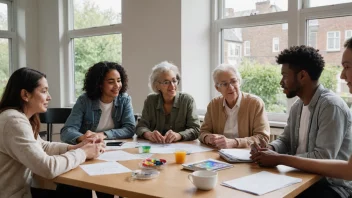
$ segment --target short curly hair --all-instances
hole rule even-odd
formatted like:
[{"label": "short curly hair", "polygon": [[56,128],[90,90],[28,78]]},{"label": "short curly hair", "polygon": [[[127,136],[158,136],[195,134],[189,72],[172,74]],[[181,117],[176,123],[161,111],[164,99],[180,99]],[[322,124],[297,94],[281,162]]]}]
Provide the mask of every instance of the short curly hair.
[{"label": "short curly hair", "polygon": [[326,63],[320,53],[319,55],[319,50],[313,48],[308,46],[302,45],[300,46],[293,46],[289,48],[282,51],[276,58],[276,62],[279,64],[288,64],[290,69],[294,70],[297,73],[301,71],[301,70],[305,70],[309,75],[311,79],[315,81],[319,79]]},{"label": "short curly hair", "polygon": [[352,50],[352,38],[350,38],[346,40],[344,44],[344,47]]},{"label": "short curly hair", "polygon": [[124,68],[119,64],[114,62],[109,62],[105,61],[103,62],[99,62],[90,67],[85,75],[84,84],[82,90],[86,92],[87,96],[92,100],[95,100],[100,98],[102,94],[101,91],[100,87],[103,83],[104,79],[106,75],[109,71],[114,69],[118,71],[120,75],[122,84],[122,87],[119,94],[121,94],[127,91],[128,85],[128,77],[126,72]]}]

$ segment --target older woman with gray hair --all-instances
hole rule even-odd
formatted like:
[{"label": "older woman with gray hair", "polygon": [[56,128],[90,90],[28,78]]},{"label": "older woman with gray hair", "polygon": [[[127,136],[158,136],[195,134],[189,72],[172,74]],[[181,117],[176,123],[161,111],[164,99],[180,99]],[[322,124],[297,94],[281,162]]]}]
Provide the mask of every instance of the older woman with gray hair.
[{"label": "older woman with gray hair", "polygon": [[196,105],[193,97],[185,93],[182,93],[177,90],[180,80],[180,76],[177,66],[165,61],[153,67],[149,82],[149,87],[154,93],[149,95],[145,101],[142,113],[142,116],[137,125],[136,130],[136,134],[140,137],[142,137],[156,143],[170,143],[180,141],[188,141],[197,139],[199,135],[200,125],[197,113],[196,112]]},{"label": "older woman with gray hair", "polygon": [[239,148],[248,147],[251,143],[255,142],[259,143],[260,138],[266,142],[269,141],[270,130],[267,118],[265,113],[264,102],[259,97],[246,93],[240,91],[240,86],[242,80],[239,71],[233,66],[224,64],[215,68],[213,72],[213,78],[216,90],[221,93],[221,96],[214,98],[208,105],[204,121],[201,127],[199,140],[204,143],[221,149],[224,148]]}]

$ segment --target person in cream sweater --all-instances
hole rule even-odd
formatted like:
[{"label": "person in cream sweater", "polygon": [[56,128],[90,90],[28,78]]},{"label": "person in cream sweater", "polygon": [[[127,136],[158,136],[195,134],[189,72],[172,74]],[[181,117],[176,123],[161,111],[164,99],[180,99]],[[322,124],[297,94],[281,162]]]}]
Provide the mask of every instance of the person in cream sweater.
[{"label": "person in cream sweater", "polygon": [[[27,68],[21,68],[14,72],[11,76],[7,84],[0,102],[0,197],[12,198],[23,197],[27,198],[34,197],[40,197],[45,189],[31,188],[32,173],[48,179],[51,179],[76,167],[87,160],[98,157],[100,153],[104,151],[104,147],[102,143],[96,143],[94,139],[88,140],[77,145],[70,145],[63,143],[58,143],[43,141],[38,134],[40,123],[38,113],[46,112],[48,103],[51,99],[48,89],[48,84],[45,75],[38,71]],[[50,191],[45,195],[56,196],[57,191]]]}]

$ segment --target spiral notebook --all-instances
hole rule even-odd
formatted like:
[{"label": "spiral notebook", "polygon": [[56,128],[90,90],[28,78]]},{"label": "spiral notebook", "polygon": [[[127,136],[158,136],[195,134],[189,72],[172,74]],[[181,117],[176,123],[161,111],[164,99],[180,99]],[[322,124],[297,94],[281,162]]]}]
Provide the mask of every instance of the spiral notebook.
[{"label": "spiral notebook", "polygon": [[212,159],[206,159],[208,160],[204,160],[196,162],[191,163],[183,164],[182,165],[184,169],[196,171],[197,170],[207,170],[216,171],[233,167],[233,165],[228,163]]},{"label": "spiral notebook", "polygon": [[223,149],[219,150],[219,155],[224,159],[229,162],[252,162],[251,158],[250,160],[251,153],[250,155],[250,150],[244,149]]}]

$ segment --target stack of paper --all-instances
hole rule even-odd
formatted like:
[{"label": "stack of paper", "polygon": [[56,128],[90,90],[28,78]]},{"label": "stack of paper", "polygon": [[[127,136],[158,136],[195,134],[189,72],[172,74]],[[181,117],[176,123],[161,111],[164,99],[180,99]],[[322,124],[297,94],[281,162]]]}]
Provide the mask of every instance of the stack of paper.
[{"label": "stack of paper", "polygon": [[242,149],[222,149],[220,150],[219,151],[219,155],[225,159],[226,161],[233,162],[249,162],[253,161],[250,158],[250,150]]},{"label": "stack of paper", "polygon": [[299,178],[296,178],[283,175],[274,174],[269,172],[263,171],[261,172],[233,180],[222,182],[221,185],[236,189],[254,194],[258,195],[262,195],[266,193],[280,189],[300,182],[303,180]]},{"label": "stack of paper", "polygon": [[104,163],[100,163],[85,165],[80,165],[80,166],[85,172],[91,176],[97,175],[116,174],[120,173],[131,172],[131,170],[120,164],[116,162],[102,162]]}]

